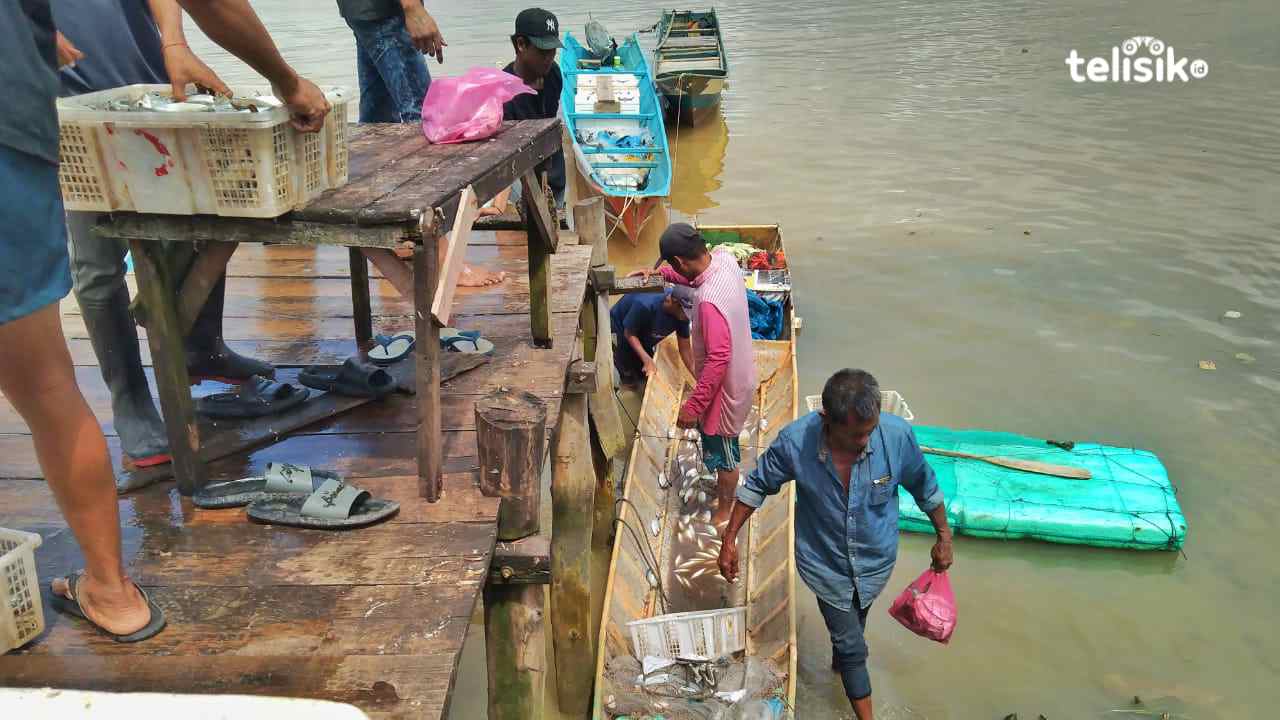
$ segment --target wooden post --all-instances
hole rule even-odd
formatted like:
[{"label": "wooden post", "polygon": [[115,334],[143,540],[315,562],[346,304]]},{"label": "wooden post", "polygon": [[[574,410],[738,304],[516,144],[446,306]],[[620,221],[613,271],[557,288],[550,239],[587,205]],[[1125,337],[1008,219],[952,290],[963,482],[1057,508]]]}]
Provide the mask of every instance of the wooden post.
[{"label": "wooden post", "polygon": [[194,412],[182,333],[175,300],[172,270],[164,260],[163,246],[159,242],[132,240],[130,244],[138,282],[138,291],[148,316],[148,335],[159,396],[173,463],[174,476],[180,493],[189,497],[206,484],[206,469],[197,456],[200,444],[199,431]]},{"label": "wooden post", "polygon": [[542,400],[531,393],[501,388],[475,402],[476,427],[480,474],[480,489],[485,496],[500,497],[498,539],[506,541],[525,537],[538,531],[542,472],[546,433],[546,407]]},{"label": "wooden post", "polygon": [[440,387],[441,382],[439,328],[431,312],[437,280],[438,257],[435,230],[436,225],[433,211],[421,215],[418,228],[410,233],[416,243],[414,250],[414,305],[416,333],[416,396],[419,418],[417,438],[418,482],[420,495],[431,503],[440,500],[442,486],[442,433]]},{"label": "wooden post", "polygon": [[556,687],[560,710],[572,717],[583,717],[589,710],[593,675],[581,669],[594,666],[595,636],[592,612],[590,572],[596,476],[592,461],[590,432],[587,413],[587,391],[595,387],[591,364],[578,361],[570,364],[568,388],[562,400],[560,416],[554,440],[551,489],[553,508],[551,551],[551,623],[556,672]]},{"label": "wooden post", "polygon": [[555,252],[558,242],[558,225],[548,207],[548,194],[538,176],[531,170],[521,178],[523,211],[527,230],[530,291],[530,315],[531,329],[534,345],[540,348],[550,348],[552,344],[550,309],[550,255]]},{"label": "wooden post", "polygon": [[352,291],[352,301],[355,337],[359,350],[367,350],[372,344],[372,315],[369,282],[368,263],[362,251],[356,247],[349,247],[350,276]]},{"label": "wooden post", "polygon": [[[544,589],[542,585],[503,585],[489,584],[484,589],[486,654],[488,677],[488,720],[540,720],[543,716],[543,693],[545,685],[545,641],[543,615]],[[586,664],[579,664],[576,671],[587,675]]]},{"label": "wooden post", "polygon": [[579,230],[579,243],[592,245],[591,275],[592,283],[583,307],[582,322],[584,333],[584,356],[594,362],[598,370],[595,389],[590,398],[590,416],[605,455],[611,459],[620,456],[626,448],[627,435],[623,426],[612,382],[613,357],[608,295],[613,283],[606,287],[597,278],[611,278],[613,269],[608,265],[608,248],[603,198],[595,197],[576,204],[573,210],[575,225]]}]

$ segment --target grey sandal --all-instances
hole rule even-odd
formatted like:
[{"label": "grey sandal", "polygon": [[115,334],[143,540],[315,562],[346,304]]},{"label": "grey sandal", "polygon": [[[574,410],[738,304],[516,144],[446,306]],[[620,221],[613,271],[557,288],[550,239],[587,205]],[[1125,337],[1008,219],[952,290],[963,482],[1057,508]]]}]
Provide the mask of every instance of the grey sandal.
[{"label": "grey sandal", "polygon": [[283,498],[262,498],[251,503],[246,510],[249,517],[264,523],[316,529],[344,529],[366,526],[389,518],[399,510],[399,502],[373,498],[369,492],[337,479],[329,479],[308,496],[295,495]]},{"label": "grey sandal", "polygon": [[158,634],[166,626],[166,619],[163,612],[140,586],[136,586],[147,604],[150,614],[150,619],[147,625],[132,633],[121,635],[110,632],[92,620],[85,614],[77,596],[78,583],[83,575],[83,572],[76,572],[66,577],[68,596],[63,596],[53,591],[51,583],[50,588],[51,601],[54,608],[63,613],[85,620],[101,633],[120,643],[132,643],[148,639]]},{"label": "grey sandal", "polygon": [[193,504],[203,509],[216,509],[240,507],[262,498],[277,498],[295,495],[308,495],[320,487],[325,481],[342,479],[337,473],[286,463],[268,463],[264,475],[211,484],[197,491],[192,498]]}]

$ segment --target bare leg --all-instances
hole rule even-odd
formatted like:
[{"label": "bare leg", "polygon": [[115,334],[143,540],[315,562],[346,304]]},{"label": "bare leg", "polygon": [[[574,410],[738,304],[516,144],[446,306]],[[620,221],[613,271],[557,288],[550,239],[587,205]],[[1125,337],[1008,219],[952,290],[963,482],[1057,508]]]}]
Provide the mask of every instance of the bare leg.
[{"label": "bare leg", "polygon": [[[499,271],[490,271],[464,264],[457,281],[457,287],[484,287],[502,283],[506,277],[506,273]],[[438,238],[439,246],[438,267],[443,267],[445,263],[445,255],[448,243],[448,238],[445,234]]]},{"label": "bare leg", "polygon": [[724,525],[729,519],[734,502],[739,478],[739,469],[730,470],[720,469],[717,471],[718,489],[717,507],[713,514],[712,523],[718,526]]},{"label": "bare leg", "polygon": [[871,696],[858,699],[850,699],[857,720],[873,720],[873,710]]},{"label": "bare leg", "polygon": [[[72,362],[62,331],[58,302],[0,327],[0,389],[30,427],[40,466],[65,518],[79,544],[86,561],[85,573],[78,587],[80,603],[87,616],[111,633],[126,634],[142,629],[150,619],[150,611],[136,587],[124,573],[116,489],[105,441],[100,427],[77,387]],[[66,594],[65,584],[55,581],[54,592]]]}]

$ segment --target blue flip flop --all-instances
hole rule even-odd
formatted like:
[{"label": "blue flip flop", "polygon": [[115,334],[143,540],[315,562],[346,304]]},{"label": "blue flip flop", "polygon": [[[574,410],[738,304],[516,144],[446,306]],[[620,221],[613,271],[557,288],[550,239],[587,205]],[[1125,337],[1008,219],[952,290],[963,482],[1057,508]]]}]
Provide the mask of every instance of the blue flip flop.
[{"label": "blue flip flop", "polygon": [[416,345],[416,339],[412,334],[405,333],[391,336],[379,334],[374,337],[375,345],[367,353],[368,359],[375,364],[382,366],[389,365],[404,359],[410,355]]},{"label": "blue flip flop", "polygon": [[460,332],[448,335],[442,330],[440,338],[440,342],[443,349],[449,352],[454,352],[485,355],[489,356],[493,355],[495,349],[492,342],[479,336],[479,331]]}]

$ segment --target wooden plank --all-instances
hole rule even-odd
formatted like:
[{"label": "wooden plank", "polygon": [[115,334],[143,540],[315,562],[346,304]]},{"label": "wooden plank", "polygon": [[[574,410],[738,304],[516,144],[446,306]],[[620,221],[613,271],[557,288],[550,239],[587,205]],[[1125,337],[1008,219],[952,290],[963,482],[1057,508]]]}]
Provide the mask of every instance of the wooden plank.
[{"label": "wooden plank", "polygon": [[373,334],[372,329],[372,315],[369,290],[368,262],[360,248],[348,248],[355,339],[357,347],[364,349],[371,346]]},{"label": "wooden plank", "polygon": [[500,541],[496,544],[488,578],[488,583],[509,584],[550,584],[552,575],[550,539],[544,535],[535,535],[513,541]]},{"label": "wooden plank", "polygon": [[224,275],[227,263],[238,247],[238,243],[226,242],[211,242],[197,255],[191,268],[183,281],[179,297],[178,316],[181,330],[184,337],[189,334],[212,289]]},{"label": "wooden plank", "polygon": [[526,220],[526,227],[531,245],[537,243],[548,252],[555,253],[559,244],[559,226],[550,207],[549,194],[545,184],[536,172],[531,169],[522,175],[521,180],[524,190],[521,195],[523,204],[523,214]]},{"label": "wooden plank", "polygon": [[[591,610],[591,581],[590,574],[596,478],[591,453],[586,393],[572,393],[563,398],[552,458],[552,490],[553,515],[551,549],[552,573],[551,593],[552,631],[555,662],[558,668],[569,668],[594,655],[595,639]],[[573,716],[584,716],[589,709],[592,678],[583,672],[562,672],[556,674],[556,688],[561,710]]]},{"label": "wooden plank", "polygon": [[[442,211],[444,227],[451,225],[456,212],[459,194],[464,187],[471,185],[480,204],[487,202],[509,186],[526,171],[536,166],[559,149],[560,122],[558,118],[504,123],[502,132],[489,140],[446,146],[431,145],[423,151],[424,156],[444,151],[439,148],[460,148],[460,153],[446,166],[441,166],[434,172],[421,172],[394,192],[385,195],[360,212],[361,222],[402,222],[406,213],[416,207],[433,207]],[[313,210],[311,205],[298,213],[305,217]]]},{"label": "wooden plank", "polygon": [[535,197],[541,197],[545,202],[545,196],[541,192],[542,184],[535,182],[531,184],[528,175],[524,181],[526,188],[522,194],[528,239],[529,310],[531,331],[536,347],[551,348],[553,344],[550,316],[552,311],[551,292],[551,250],[547,247],[552,241],[538,225],[549,220],[539,216],[539,205]]},{"label": "wooden plank", "polygon": [[469,184],[462,192],[457,213],[447,240],[444,257],[431,308],[431,312],[440,326],[448,326],[450,321],[455,292],[458,280],[463,268],[472,225],[480,213],[473,188]]},{"label": "wooden plank", "polygon": [[[382,276],[394,287],[401,299],[412,303],[414,298],[413,273],[405,262],[391,250],[383,248],[366,248],[361,251],[367,260],[377,268]],[[384,311],[390,309],[383,307]]]},{"label": "wooden plank", "polygon": [[139,292],[149,318],[149,342],[155,363],[157,386],[172,458],[171,469],[183,494],[190,495],[205,485],[206,477],[203,462],[196,456],[201,444],[190,392],[183,338],[175,305],[172,271],[164,262],[164,248],[160,243],[134,240],[130,243],[139,285]]},{"label": "wooden plank", "polygon": [[417,432],[418,456],[418,474],[421,495],[431,503],[440,500],[442,465],[440,388],[441,382],[441,351],[439,339],[440,325],[434,319],[430,311],[431,303],[435,296],[438,279],[438,256],[434,236],[425,232],[430,212],[423,215],[424,231],[414,251],[414,287],[416,342],[414,353],[417,361],[416,373],[417,403],[419,411],[419,424]]},{"label": "wooden plank", "polygon": [[206,216],[190,216],[117,213],[101,221],[94,232],[100,236],[125,240],[138,240],[186,242],[265,242],[296,245],[334,245],[395,248],[400,244],[402,234],[398,225],[388,225],[361,228],[284,219],[276,220]]}]

